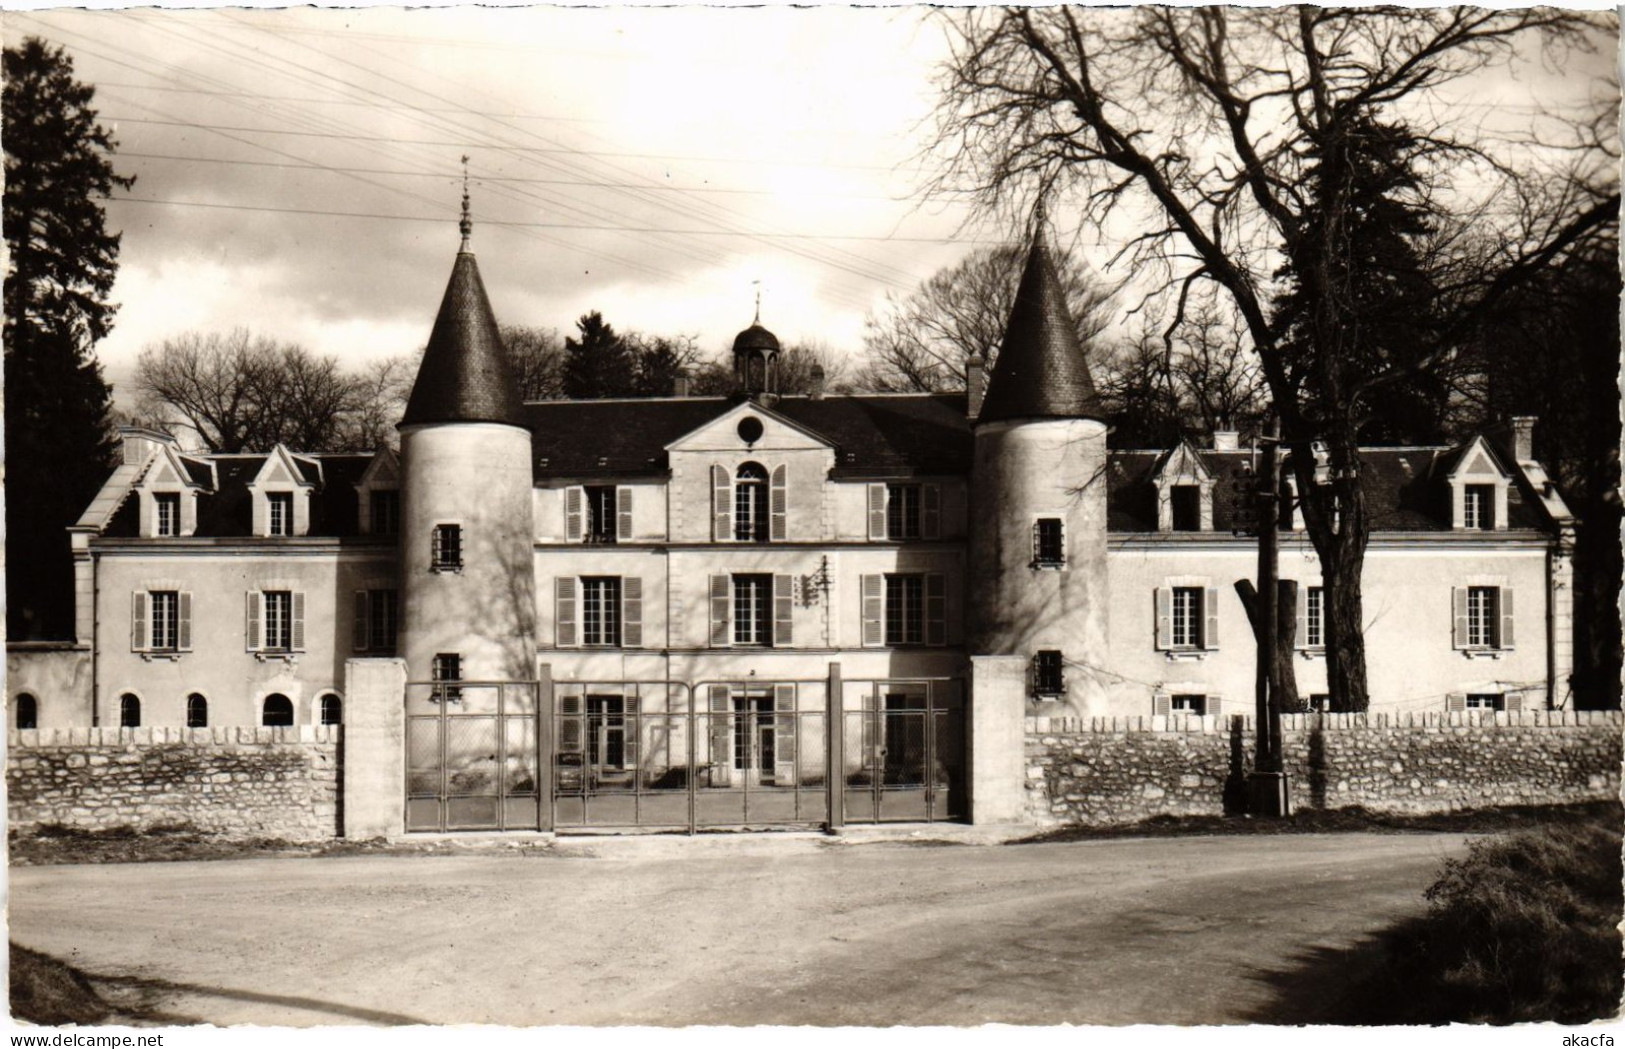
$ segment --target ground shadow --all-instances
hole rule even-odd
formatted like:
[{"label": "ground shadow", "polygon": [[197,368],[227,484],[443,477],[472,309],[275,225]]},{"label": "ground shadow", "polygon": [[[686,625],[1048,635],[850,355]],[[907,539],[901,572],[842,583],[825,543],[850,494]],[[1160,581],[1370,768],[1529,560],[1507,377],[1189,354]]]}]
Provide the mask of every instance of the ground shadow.
[{"label": "ground shadow", "polygon": [[[108,988],[114,995],[123,992],[139,992],[144,1010],[150,1017],[160,1015],[154,1005],[176,995],[184,994],[293,1008],[334,1017],[342,1017],[378,1025],[421,1025],[430,1022],[413,1016],[363,1008],[306,997],[270,994],[242,989],[192,984],[147,977],[127,976],[105,976],[86,974],[98,988]],[[210,1021],[171,1017],[173,1023],[201,1023]]]},{"label": "ground shadow", "polygon": [[1392,978],[1393,960],[1420,939],[1426,921],[1419,916],[1400,922],[1343,948],[1311,947],[1283,960],[1281,967],[1255,969],[1247,975],[1271,989],[1270,1001],[1245,1015],[1245,1022],[1256,1024],[1370,1026],[1401,1024],[1444,1024],[1446,1019],[1424,1019],[1406,1014],[1400,1003],[1408,997]]}]

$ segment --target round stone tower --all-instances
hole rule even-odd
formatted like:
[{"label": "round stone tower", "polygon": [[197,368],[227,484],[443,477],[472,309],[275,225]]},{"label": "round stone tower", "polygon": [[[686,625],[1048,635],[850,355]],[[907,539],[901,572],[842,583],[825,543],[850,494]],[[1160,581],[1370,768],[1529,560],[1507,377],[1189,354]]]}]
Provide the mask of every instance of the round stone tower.
[{"label": "round stone tower", "polygon": [[506,354],[469,241],[470,227],[465,209],[463,240],[399,429],[401,436],[401,530],[399,647],[411,682],[454,676],[465,681],[530,680],[536,677],[531,439]]},{"label": "round stone tower", "polygon": [[1106,681],[1098,669],[1107,665],[1107,450],[1103,412],[1049,251],[1038,234],[1030,251],[1005,333],[974,428],[969,593],[971,655],[1020,656],[1029,664],[1029,696],[1058,713],[1088,715],[1103,711]]}]

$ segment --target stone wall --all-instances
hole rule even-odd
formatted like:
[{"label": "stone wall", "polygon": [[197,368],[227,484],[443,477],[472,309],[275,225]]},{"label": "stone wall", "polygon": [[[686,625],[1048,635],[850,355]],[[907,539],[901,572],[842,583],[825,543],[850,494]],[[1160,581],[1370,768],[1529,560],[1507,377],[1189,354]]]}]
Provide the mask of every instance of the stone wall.
[{"label": "stone wall", "polygon": [[[1435,812],[1517,804],[1558,803],[1619,797],[1622,713],[1550,711],[1512,712],[1471,711],[1454,713],[1298,715],[1282,717],[1284,753],[1293,809],[1365,807],[1376,812]],[[1240,810],[1255,743],[1251,717],[1027,718],[1026,816],[1037,823],[1124,824],[1159,815],[1216,815]]]},{"label": "stone wall", "polygon": [[142,828],[183,823],[222,837],[270,836],[294,840],[330,839],[340,833],[339,727],[305,726],[285,728],[92,728],[10,731],[6,775],[10,827],[26,831],[45,823],[90,830],[127,826]]}]

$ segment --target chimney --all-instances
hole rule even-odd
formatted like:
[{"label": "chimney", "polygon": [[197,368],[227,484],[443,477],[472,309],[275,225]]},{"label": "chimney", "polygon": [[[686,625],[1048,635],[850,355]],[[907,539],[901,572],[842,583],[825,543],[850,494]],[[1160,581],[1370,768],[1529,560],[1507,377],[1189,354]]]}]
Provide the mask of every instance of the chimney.
[{"label": "chimney", "polygon": [[690,379],[687,373],[680,371],[674,378],[673,397],[685,398],[690,396]]},{"label": "chimney", "polygon": [[118,433],[123,452],[122,459],[124,463],[131,464],[143,462],[154,448],[160,445],[179,446],[173,436],[142,427],[130,426],[119,426]]},{"label": "chimney", "polygon": [[1538,419],[1533,416],[1516,416],[1509,419],[1513,435],[1513,444],[1514,458],[1518,463],[1533,461],[1533,431]]},{"label": "chimney", "polygon": [[966,361],[965,370],[967,398],[967,416],[973,420],[979,416],[986,390],[986,372],[985,359],[978,353],[973,353]]},{"label": "chimney", "polygon": [[809,395],[812,400],[824,400],[825,393],[826,373],[821,364],[815,363],[812,367],[810,374]]},{"label": "chimney", "polygon": [[1236,451],[1239,447],[1239,432],[1222,423],[1223,428],[1215,429],[1211,435],[1211,446],[1214,451]]}]

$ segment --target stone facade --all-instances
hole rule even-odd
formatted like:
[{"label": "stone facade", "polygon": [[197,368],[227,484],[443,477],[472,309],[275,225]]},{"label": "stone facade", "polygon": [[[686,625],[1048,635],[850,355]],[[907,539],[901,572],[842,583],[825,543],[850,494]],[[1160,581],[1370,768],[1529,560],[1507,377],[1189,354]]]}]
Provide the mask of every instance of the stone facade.
[{"label": "stone facade", "polygon": [[[1453,713],[1293,715],[1282,718],[1285,761],[1294,809],[1363,807],[1379,811],[1423,813],[1519,804],[1563,803],[1619,796],[1622,716],[1619,712],[1470,712]],[[1252,717],[1204,717],[1028,718],[1026,736],[1027,818],[1040,824],[1122,825],[1160,815],[1217,815],[1238,809],[1254,746]]]},{"label": "stone facade", "polygon": [[316,840],[336,837],[340,830],[340,728],[303,726],[296,728],[228,728],[48,729],[9,732],[6,778],[10,827],[26,832],[41,825],[56,824],[85,830],[187,824],[222,838],[265,836],[294,840]]}]

